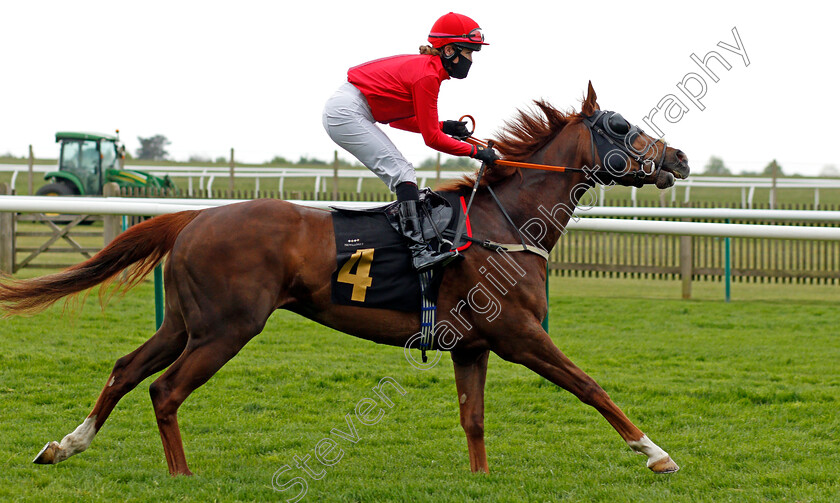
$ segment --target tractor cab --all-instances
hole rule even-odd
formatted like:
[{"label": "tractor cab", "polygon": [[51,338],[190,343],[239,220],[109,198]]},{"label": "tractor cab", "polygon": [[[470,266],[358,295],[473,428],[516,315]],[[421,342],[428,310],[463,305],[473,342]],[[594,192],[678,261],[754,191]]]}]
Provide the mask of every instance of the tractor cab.
[{"label": "tractor cab", "polygon": [[116,136],[84,133],[58,132],[55,140],[60,143],[59,172],[53,175],[70,183],[75,189],[74,193],[83,195],[101,194],[105,179],[104,175],[108,169],[117,169],[118,149]]},{"label": "tractor cab", "polygon": [[59,132],[55,134],[56,142],[61,144],[57,171],[49,172],[44,178],[51,181],[37,191],[37,195],[101,195],[105,183],[116,182],[121,186],[171,188],[175,188],[168,176],[160,178],[141,171],[122,169],[122,159],[124,159],[124,148],[120,145],[118,135],[74,132]]}]

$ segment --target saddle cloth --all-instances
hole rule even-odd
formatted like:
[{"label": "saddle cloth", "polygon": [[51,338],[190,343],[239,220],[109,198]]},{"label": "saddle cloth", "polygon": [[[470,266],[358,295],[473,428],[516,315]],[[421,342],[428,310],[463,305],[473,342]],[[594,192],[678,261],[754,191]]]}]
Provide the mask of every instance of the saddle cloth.
[{"label": "saddle cloth", "polygon": [[[331,299],[335,304],[406,311],[419,311],[421,306],[421,289],[418,275],[412,265],[411,254],[399,229],[396,201],[384,206],[362,210],[333,207],[332,215],[336,246],[337,266],[331,277]],[[462,197],[454,193],[436,193],[424,188],[421,192],[421,202],[428,210],[432,222],[424,215],[422,219],[424,236],[434,250],[449,250],[460,219],[464,218]],[[433,282],[426,292],[427,297],[434,296],[428,300],[435,301],[442,274],[435,274]],[[450,242],[439,242],[438,234]],[[468,224],[467,235],[471,235]]]}]

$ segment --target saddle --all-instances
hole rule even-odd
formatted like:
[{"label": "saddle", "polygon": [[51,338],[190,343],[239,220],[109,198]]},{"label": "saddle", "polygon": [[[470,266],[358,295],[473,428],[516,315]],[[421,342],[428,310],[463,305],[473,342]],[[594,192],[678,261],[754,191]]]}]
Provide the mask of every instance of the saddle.
[{"label": "saddle", "polygon": [[[445,251],[444,246],[452,246],[453,241],[458,221],[454,218],[455,214],[453,208],[460,206],[460,195],[449,192],[435,192],[428,188],[422,188],[420,192],[420,204],[418,208],[421,213],[421,218],[423,237],[436,251]],[[357,215],[384,214],[392,228],[399,234],[401,234],[399,225],[398,202],[394,201],[385,205],[362,209],[331,206],[331,209],[341,213],[350,218]],[[460,219],[464,218],[462,211]]]},{"label": "saddle", "polygon": [[[411,254],[399,229],[397,202],[366,209],[355,209],[332,207],[333,224],[336,242],[337,265],[331,279],[332,301],[336,304],[375,308],[385,308],[411,312],[421,310],[421,294],[433,303],[436,298],[442,274],[433,274],[430,283],[421,286],[421,280],[412,265]],[[454,193],[436,192],[424,187],[421,191],[419,206],[424,237],[434,250],[445,251],[452,248],[460,219],[464,219],[461,195]]]}]

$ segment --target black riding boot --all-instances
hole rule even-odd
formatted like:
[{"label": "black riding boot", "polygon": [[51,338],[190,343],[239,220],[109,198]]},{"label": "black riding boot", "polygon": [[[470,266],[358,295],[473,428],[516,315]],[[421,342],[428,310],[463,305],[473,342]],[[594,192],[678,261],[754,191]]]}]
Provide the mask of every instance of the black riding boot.
[{"label": "black riding boot", "polygon": [[419,272],[423,272],[439,264],[444,265],[453,259],[457,254],[453,251],[448,251],[438,254],[434,254],[424,239],[417,206],[419,202],[415,200],[399,201],[398,211],[402,232],[409,243],[409,247],[412,253],[412,260],[414,268]]}]

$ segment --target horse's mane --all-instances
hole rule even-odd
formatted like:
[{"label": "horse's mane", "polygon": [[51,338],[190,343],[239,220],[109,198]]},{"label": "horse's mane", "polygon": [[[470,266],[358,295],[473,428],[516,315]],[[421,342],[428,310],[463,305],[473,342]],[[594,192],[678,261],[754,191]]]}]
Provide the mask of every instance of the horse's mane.
[{"label": "horse's mane", "polygon": [[[505,160],[518,161],[523,161],[550,142],[565,126],[582,120],[580,114],[573,112],[562,112],[544,100],[534,100],[535,108],[517,110],[516,116],[511,121],[506,121],[503,128],[494,140],[494,148],[502,154]],[[481,181],[481,186],[491,184],[516,174],[520,174],[520,169],[507,166],[495,165],[487,167]],[[472,189],[475,182],[476,173],[439,185],[438,190],[455,192]]]}]

